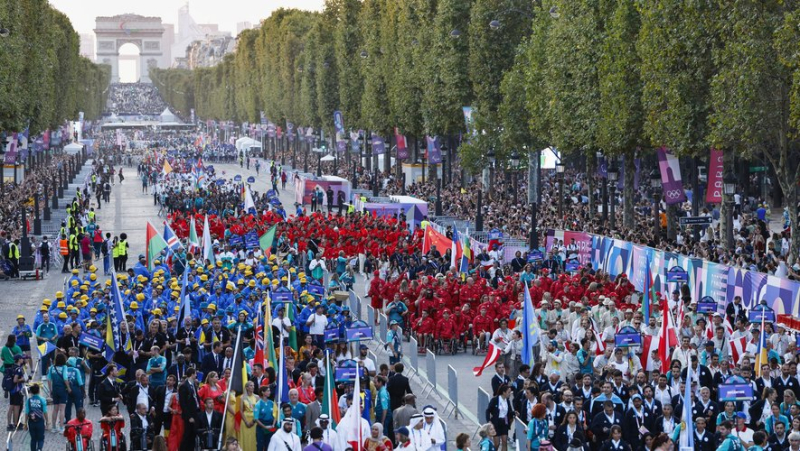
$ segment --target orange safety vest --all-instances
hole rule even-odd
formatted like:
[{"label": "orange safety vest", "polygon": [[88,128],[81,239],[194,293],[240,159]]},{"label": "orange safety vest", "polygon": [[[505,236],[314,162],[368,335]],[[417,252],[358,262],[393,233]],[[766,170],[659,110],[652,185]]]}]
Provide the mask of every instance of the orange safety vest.
[{"label": "orange safety vest", "polygon": [[68,242],[66,239],[62,239],[59,241],[60,253],[63,257],[69,255],[69,251]]}]

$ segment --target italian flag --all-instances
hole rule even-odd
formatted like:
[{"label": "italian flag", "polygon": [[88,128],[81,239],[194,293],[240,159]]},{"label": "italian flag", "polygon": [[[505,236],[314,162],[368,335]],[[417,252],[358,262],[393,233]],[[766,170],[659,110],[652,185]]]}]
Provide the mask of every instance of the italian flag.
[{"label": "italian flag", "polygon": [[152,224],[148,220],[146,230],[146,245],[147,251],[146,256],[148,269],[152,271],[154,260],[160,255],[162,251],[168,247],[166,242],[163,237]]},{"label": "italian flag", "polygon": [[[326,413],[329,415],[331,427],[336,428],[337,424],[341,421],[341,417],[338,405],[339,404],[335,384],[332,377],[326,377],[323,395],[321,413]],[[328,355],[328,359],[326,359],[326,375],[334,374],[330,361],[332,356]]]}]

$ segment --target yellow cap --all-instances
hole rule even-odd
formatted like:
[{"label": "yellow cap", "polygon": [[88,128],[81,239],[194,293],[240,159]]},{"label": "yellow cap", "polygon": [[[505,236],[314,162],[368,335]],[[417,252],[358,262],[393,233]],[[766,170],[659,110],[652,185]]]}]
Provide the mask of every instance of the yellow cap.
[{"label": "yellow cap", "polygon": [[277,260],[276,259],[276,255],[273,254],[269,256],[269,261]]},{"label": "yellow cap", "polygon": [[55,298],[60,298],[64,297],[64,295],[62,291],[57,291],[55,295],[57,297]]},{"label": "yellow cap", "polygon": [[288,281],[288,278],[286,276],[282,276],[280,280],[283,282]]},{"label": "yellow cap", "polygon": [[76,287],[77,285],[78,287],[78,281],[76,280],[72,280],[71,283],[71,285]]},{"label": "yellow cap", "polygon": [[204,268],[202,266],[198,266],[200,267],[197,267],[197,271],[198,273],[202,273],[204,272]]},{"label": "yellow cap", "polygon": [[256,283],[255,280],[250,280],[248,284],[249,287],[255,287]]},{"label": "yellow cap", "polygon": [[62,312],[57,316],[61,319],[66,319],[67,317],[67,316],[66,312]]},{"label": "yellow cap", "polygon": [[201,322],[202,325],[207,325],[209,323],[208,319],[203,319]]},{"label": "yellow cap", "polygon": [[161,309],[157,308],[152,311],[153,316],[154,315],[161,315],[162,313]]},{"label": "yellow cap", "polygon": [[278,285],[279,283],[280,282],[276,279],[274,280],[272,280],[272,285]]},{"label": "yellow cap", "polygon": [[216,305],[214,304],[209,304],[207,308],[209,310],[213,310],[215,311],[216,309]]},{"label": "yellow cap", "polygon": [[130,305],[130,308],[133,309],[138,309],[139,307],[138,302],[134,301],[132,301]]},{"label": "yellow cap", "polygon": [[21,319],[25,319],[24,315],[21,315],[21,314],[17,316],[17,320]]},{"label": "yellow cap", "polygon": [[96,266],[92,265],[89,268],[90,272],[96,272],[97,270]]},{"label": "yellow cap", "polygon": [[52,302],[49,298],[45,298],[43,301],[43,304],[47,306],[49,306],[53,303]]},{"label": "yellow cap", "polygon": [[59,301],[57,304],[57,308],[62,309],[66,307],[66,305],[64,301]]},{"label": "yellow cap", "polygon": [[178,298],[180,294],[178,291],[172,291],[171,293],[171,297],[176,298]]},{"label": "yellow cap", "polygon": [[277,271],[279,269],[277,265],[273,265],[271,269],[273,270],[271,271]]},{"label": "yellow cap", "polygon": [[47,312],[48,310],[47,306],[42,305],[44,306],[40,307],[40,311],[43,312]]},{"label": "yellow cap", "polygon": [[204,275],[200,276],[200,280],[204,282],[208,280],[208,276],[206,274],[202,274]]},{"label": "yellow cap", "polygon": [[90,311],[90,313],[97,313],[97,309],[95,308],[91,308]]},{"label": "yellow cap", "polygon": [[136,295],[136,299],[139,301],[143,301],[145,298],[145,297],[144,293],[139,293]]},{"label": "yellow cap", "polygon": [[90,275],[90,280],[94,281],[97,280],[97,275],[93,273],[91,274]]},{"label": "yellow cap", "polygon": [[79,270],[77,269],[72,269],[71,273],[74,274],[79,274]]},{"label": "yellow cap", "polygon": [[90,298],[86,295],[82,295],[80,298],[81,301],[86,301]]},{"label": "yellow cap", "polygon": [[110,280],[106,280],[105,285],[107,286],[111,286],[111,280],[109,279]]}]

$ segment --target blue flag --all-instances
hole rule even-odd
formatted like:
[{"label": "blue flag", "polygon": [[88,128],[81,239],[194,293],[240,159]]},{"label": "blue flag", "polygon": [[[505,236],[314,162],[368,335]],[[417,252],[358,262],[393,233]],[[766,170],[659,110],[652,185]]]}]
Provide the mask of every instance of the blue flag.
[{"label": "blue flag", "polygon": [[523,364],[531,365],[533,362],[533,348],[539,341],[539,328],[535,318],[534,309],[528,286],[525,282],[523,313],[522,318],[522,325],[521,329],[523,338],[523,348],[521,354],[521,359]]},{"label": "blue flag", "polygon": [[188,284],[188,270],[184,270],[183,274],[183,278],[181,286],[181,291],[179,299],[180,301],[180,307],[177,319],[177,326],[179,329],[183,326],[185,318],[191,318],[191,304],[190,297],[186,295],[186,291]]},{"label": "blue flag", "polygon": [[686,428],[681,430],[679,440],[679,446],[681,451],[694,449],[694,427],[692,417],[691,387],[692,373],[691,364],[687,369],[687,374],[685,384],[684,402],[683,407],[682,420],[686,423]]}]

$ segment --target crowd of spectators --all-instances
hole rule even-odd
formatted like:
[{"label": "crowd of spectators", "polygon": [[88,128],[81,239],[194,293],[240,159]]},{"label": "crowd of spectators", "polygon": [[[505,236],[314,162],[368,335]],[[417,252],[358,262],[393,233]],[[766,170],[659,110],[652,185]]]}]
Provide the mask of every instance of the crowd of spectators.
[{"label": "crowd of spectators", "polygon": [[110,85],[107,102],[107,112],[119,115],[159,115],[167,108],[167,104],[162,99],[157,89],[153,84],[145,83],[113,83]]}]

